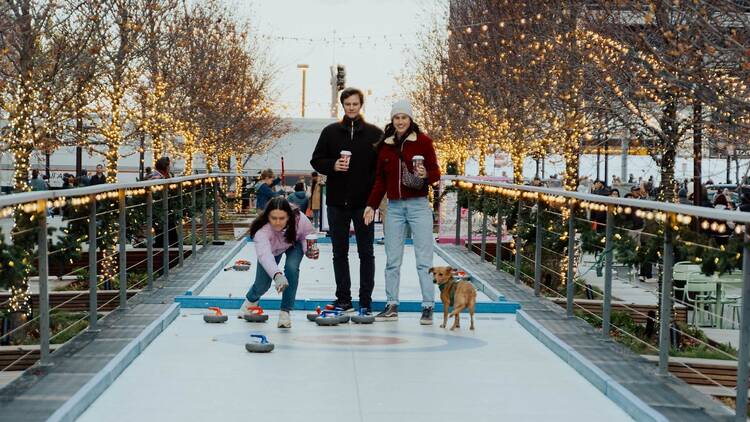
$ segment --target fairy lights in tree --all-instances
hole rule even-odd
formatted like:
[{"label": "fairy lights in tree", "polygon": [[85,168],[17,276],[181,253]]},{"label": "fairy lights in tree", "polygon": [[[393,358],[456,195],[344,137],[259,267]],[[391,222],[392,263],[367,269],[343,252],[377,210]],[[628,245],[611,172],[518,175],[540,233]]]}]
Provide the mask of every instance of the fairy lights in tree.
[{"label": "fairy lights in tree", "polygon": [[424,52],[416,80],[438,74],[447,82],[439,92],[430,84],[410,84],[412,99],[436,97],[436,92],[451,100],[433,103],[432,114],[446,114],[455,133],[437,140],[455,145],[456,134],[471,133],[473,143],[490,133],[480,129],[487,121],[469,124],[473,105],[466,87],[482,96],[498,118],[506,123],[508,140],[497,137],[492,143],[501,151],[523,143],[528,154],[539,158],[551,152],[559,153],[565,158],[564,188],[573,190],[577,184],[578,164],[583,145],[604,142],[611,137],[632,139],[646,148],[662,169],[662,191],[667,199],[671,191],[676,153],[682,144],[690,139],[695,122],[690,109],[698,102],[712,117],[704,125],[713,138],[725,145],[747,142],[750,117],[750,56],[747,51],[750,17],[739,3],[698,1],[687,3],[652,1],[522,3],[509,1],[456,0],[452,2],[445,37],[430,30],[420,47]]}]

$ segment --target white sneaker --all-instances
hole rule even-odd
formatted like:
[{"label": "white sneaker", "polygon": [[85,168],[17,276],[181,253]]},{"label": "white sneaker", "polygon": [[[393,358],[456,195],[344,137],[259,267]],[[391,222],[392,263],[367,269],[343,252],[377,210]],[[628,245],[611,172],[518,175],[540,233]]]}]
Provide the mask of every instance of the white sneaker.
[{"label": "white sneaker", "polygon": [[280,311],[278,324],[278,328],[291,328],[291,324],[290,313],[287,311]]},{"label": "white sneaker", "polygon": [[238,319],[243,319],[245,315],[249,315],[251,314],[248,310],[249,307],[253,307],[258,306],[258,301],[254,302],[251,302],[247,299],[245,299],[241,307],[240,306],[240,311],[238,315]]}]

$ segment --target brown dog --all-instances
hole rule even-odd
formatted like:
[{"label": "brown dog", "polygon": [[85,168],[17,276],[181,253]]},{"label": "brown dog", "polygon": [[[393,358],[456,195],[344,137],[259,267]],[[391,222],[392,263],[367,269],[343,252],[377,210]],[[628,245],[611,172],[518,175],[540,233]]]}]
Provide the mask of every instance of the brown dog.
[{"label": "brown dog", "polygon": [[[474,331],[474,318],[476,299],[476,289],[469,281],[455,281],[452,273],[453,269],[449,266],[443,267],[434,267],[430,268],[429,273],[433,274],[433,279],[440,289],[443,306],[444,320],[440,327],[445,328],[449,317],[455,317],[454,323],[450,330],[460,328],[460,322],[459,315],[462,310],[468,308],[470,314],[471,322],[470,329]],[[453,311],[449,314],[449,307],[453,306]]]}]

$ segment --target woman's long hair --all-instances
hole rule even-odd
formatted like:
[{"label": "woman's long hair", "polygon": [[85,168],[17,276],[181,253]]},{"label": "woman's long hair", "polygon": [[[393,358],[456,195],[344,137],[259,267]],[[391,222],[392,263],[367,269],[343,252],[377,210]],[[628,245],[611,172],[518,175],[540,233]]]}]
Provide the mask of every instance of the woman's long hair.
[{"label": "woman's long hair", "polygon": [[[412,133],[421,134],[422,132],[418,125],[410,117],[410,126],[404,134],[403,139],[395,139],[396,144],[400,144],[400,141],[402,141]],[[396,137],[396,131],[395,127],[392,122],[392,121],[386,125],[384,132],[379,143],[381,143],[387,138],[392,136]]]},{"label": "woman's long hair", "polygon": [[299,209],[293,209],[285,197],[274,197],[269,201],[261,214],[257,216],[255,220],[251,223],[250,230],[250,235],[253,239],[255,235],[264,225],[269,224],[269,216],[271,211],[276,210],[282,210],[287,213],[288,219],[285,229],[285,239],[287,243],[294,244],[297,236],[296,231],[296,225],[299,214]]}]

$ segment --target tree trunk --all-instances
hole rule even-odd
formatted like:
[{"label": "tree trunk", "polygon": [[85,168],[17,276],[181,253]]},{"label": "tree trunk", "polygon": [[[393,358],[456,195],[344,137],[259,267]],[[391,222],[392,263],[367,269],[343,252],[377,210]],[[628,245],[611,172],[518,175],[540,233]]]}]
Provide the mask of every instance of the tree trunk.
[{"label": "tree trunk", "polygon": [[[28,318],[26,314],[22,312],[11,312],[8,314],[9,324],[9,331],[12,331],[21,326],[27,322]],[[20,344],[25,340],[28,332],[28,325],[27,327],[21,328],[9,335],[9,340],[11,345]]]},{"label": "tree trunk", "polygon": [[30,167],[29,158],[33,151],[33,147],[23,140],[13,141],[12,144],[11,149],[14,155],[14,192],[21,192],[30,191],[30,187],[28,183]]},{"label": "tree trunk", "polygon": [[659,198],[661,201],[672,202],[675,197],[675,191],[674,172],[676,153],[678,142],[678,135],[676,115],[676,106],[674,102],[670,102],[665,107],[662,124],[664,139],[663,139],[661,163],[661,178]]},{"label": "tree trunk", "polygon": [[579,179],[580,149],[580,141],[577,139],[572,139],[575,132],[566,134],[568,139],[565,139],[565,144],[572,146],[566,148],[564,153],[565,163],[565,170],[562,181],[563,189],[567,191],[576,191],[578,187]]},{"label": "tree trunk", "polygon": [[523,184],[523,164],[525,156],[523,154],[517,153],[511,153],[511,157],[513,168],[513,184]]}]

